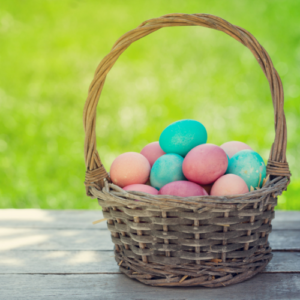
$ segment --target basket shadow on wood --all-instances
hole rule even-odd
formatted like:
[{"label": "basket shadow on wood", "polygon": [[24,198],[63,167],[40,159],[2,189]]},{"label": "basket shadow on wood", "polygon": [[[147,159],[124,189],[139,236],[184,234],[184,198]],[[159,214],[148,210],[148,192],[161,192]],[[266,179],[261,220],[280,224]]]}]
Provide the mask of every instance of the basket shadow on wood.
[{"label": "basket shadow on wood", "polygon": [[[277,197],[286,189],[291,175],[286,159],[286,144],[287,140],[286,123],[283,108],[284,97],[281,80],[266,51],[249,32],[218,17],[205,14],[171,14],[143,22],[140,26],[124,35],[116,42],[111,51],[101,62],[96,70],[94,78],[90,86],[84,112],[86,178],[85,182],[87,194],[92,197],[97,198],[103,209],[103,214],[108,220],[108,227],[112,235],[112,240],[115,245],[115,258],[122,272],[131,278],[152,286],[193,286],[216,287],[226,286],[247,280],[265,268],[272,257],[268,236],[272,229],[271,222],[274,217],[274,208],[277,203]],[[127,192],[110,182],[109,176],[102,164],[96,148],[96,109],[107,74],[121,54],[135,41],[161,28],[170,26],[204,26],[225,32],[250,49],[269,81],[275,116],[275,140],[272,146],[267,167],[269,179],[262,188],[243,195],[221,197],[203,196],[185,198],[172,196],[155,196],[139,192]]]}]

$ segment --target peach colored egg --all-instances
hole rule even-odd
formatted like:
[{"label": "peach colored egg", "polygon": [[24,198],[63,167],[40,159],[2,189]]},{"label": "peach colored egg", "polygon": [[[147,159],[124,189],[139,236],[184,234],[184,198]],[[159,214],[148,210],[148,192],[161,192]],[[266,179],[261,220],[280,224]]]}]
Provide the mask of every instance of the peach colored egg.
[{"label": "peach colored egg", "polygon": [[183,162],[182,168],[184,176],[190,181],[198,183],[202,185],[206,185],[212,183],[221,176],[225,173],[228,165],[228,159],[226,154],[224,150],[216,145],[210,144],[204,144],[196,147],[191,150],[186,156]]},{"label": "peach colored egg", "polygon": [[165,153],[161,148],[158,141],[157,142],[153,142],[147,145],[142,149],[140,153],[145,156],[148,160],[150,164],[151,167],[158,158],[165,154]]},{"label": "peach colored egg", "polygon": [[154,188],[148,185],[142,184],[134,184],[130,185],[123,187],[124,190],[129,191],[138,191],[154,195],[156,195],[160,192]]},{"label": "peach colored egg", "polygon": [[120,155],[114,160],[111,166],[110,171],[110,176],[113,183],[121,187],[133,184],[142,184],[146,183],[149,177],[151,168],[148,161],[142,154],[134,152],[128,152]]},{"label": "peach colored egg", "polygon": [[242,142],[236,141],[230,141],[225,143],[220,146],[226,153],[229,157],[230,158],[235,154],[240,151],[246,149],[253,150],[251,147],[246,144]]},{"label": "peach colored egg", "polygon": [[249,191],[248,187],[245,181],[240,177],[234,174],[226,174],[218,179],[213,185],[211,191],[210,195],[217,196],[235,195],[248,193]]},{"label": "peach colored egg", "polygon": [[162,187],[159,192],[160,195],[171,195],[183,197],[197,196],[208,195],[204,188],[197,184],[189,181],[176,181],[169,183]]}]

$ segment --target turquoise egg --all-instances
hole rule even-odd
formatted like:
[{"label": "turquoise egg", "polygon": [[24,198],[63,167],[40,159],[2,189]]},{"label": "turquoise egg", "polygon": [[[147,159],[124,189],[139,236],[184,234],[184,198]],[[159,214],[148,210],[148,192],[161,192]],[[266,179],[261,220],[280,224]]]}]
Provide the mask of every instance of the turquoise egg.
[{"label": "turquoise egg", "polygon": [[182,164],[184,159],[180,155],[171,153],[173,154],[166,154],[157,159],[153,165],[151,170],[150,177],[150,181],[151,185],[157,189],[159,189],[168,183],[175,181],[185,180],[182,170]]},{"label": "turquoise egg", "polygon": [[164,129],[160,136],[159,141],[160,146],[164,152],[169,153],[175,153],[184,156],[192,149],[197,146],[201,144],[205,144],[207,140],[207,132],[204,126],[199,122],[195,120],[185,119],[173,123]]},{"label": "turquoise egg", "polygon": [[[266,167],[264,162],[261,156],[256,152],[252,150],[243,150],[238,152],[234,155],[232,157],[229,161],[229,165],[226,173],[237,175],[241,177],[246,183],[250,191],[251,186],[254,188],[258,187],[258,184],[262,186],[263,179],[266,177]],[[261,179],[259,178],[261,174]],[[260,179],[260,184],[258,183]]]}]

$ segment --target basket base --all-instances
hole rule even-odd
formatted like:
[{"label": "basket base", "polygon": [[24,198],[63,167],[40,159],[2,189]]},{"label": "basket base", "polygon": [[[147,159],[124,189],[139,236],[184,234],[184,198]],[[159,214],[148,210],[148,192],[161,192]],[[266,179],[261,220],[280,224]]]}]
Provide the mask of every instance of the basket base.
[{"label": "basket base", "polygon": [[265,253],[257,253],[247,260],[232,260],[227,263],[207,261],[203,261],[199,264],[193,263],[195,264],[175,265],[173,266],[154,263],[144,263],[139,260],[125,256],[122,251],[118,252],[115,249],[115,258],[118,263],[121,272],[130,278],[138,281],[147,285],[156,286],[174,287],[179,286],[200,286],[212,288],[219,287],[223,287],[242,282],[251,278],[263,270],[272,258],[271,249],[269,246]]}]

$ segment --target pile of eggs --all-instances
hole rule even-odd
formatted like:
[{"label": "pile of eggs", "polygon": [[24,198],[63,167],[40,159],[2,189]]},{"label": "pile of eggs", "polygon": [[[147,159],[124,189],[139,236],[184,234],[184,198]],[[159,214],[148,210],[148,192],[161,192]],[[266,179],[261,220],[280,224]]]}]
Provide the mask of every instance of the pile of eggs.
[{"label": "pile of eggs", "polygon": [[145,146],[140,153],[132,152],[123,153],[113,161],[110,171],[110,176],[113,183],[128,191],[138,191],[154,195],[171,195],[183,197],[208,195],[221,196],[243,194],[254,188],[260,188],[266,175],[266,166],[261,156],[244,143],[236,141],[227,142],[220,146],[207,143],[207,130],[199,121],[186,119],[175,122],[165,128],[161,134],[158,142],[154,142]]}]

